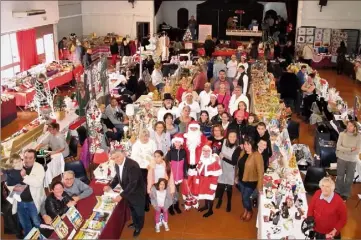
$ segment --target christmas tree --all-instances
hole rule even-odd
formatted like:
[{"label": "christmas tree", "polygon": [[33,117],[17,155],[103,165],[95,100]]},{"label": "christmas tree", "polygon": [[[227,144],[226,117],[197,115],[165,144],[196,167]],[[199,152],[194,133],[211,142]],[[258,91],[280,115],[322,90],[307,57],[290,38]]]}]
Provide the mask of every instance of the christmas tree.
[{"label": "christmas tree", "polygon": [[188,27],[183,37],[183,41],[192,41],[192,35],[189,28]]}]

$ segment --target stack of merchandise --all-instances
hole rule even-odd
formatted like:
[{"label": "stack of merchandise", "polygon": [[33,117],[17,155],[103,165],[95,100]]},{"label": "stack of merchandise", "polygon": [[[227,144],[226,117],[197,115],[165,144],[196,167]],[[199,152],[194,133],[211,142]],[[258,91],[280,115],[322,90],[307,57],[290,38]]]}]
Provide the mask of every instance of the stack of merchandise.
[{"label": "stack of merchandise", "polygon": [[117,204],[113,202],[111,197],[103,195],[104,196],[97,196],[97,203],[93,210],[93,212],[91,216],[85,221],[85,223],[75,237],[75,239],[98,239],[99,236],[101,232],[105,226],[108,220],[116,205]]}]

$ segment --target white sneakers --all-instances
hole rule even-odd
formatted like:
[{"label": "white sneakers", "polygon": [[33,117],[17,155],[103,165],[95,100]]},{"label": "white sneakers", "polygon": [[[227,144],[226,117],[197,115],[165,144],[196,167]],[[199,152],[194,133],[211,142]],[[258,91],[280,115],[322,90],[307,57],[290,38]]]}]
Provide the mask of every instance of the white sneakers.
[{"label": "white sneakers", "polygon": [[155,226],[155,230],[158,234],[160,231],[160,223],[157,223]]},{"label": "white sneakers", "polygon": [[165,231],[169,231],[170,230],[167,222],[159,222],[161,223],[157,223],[155,226],[155,230],[158,234],[160,231],[160,227],[163,225],[165,229]]},{"label": "white sneakers", "polygon": [[167,222],[163,222],[163,223],[165,230],[165,231],[169,231],[170,230]]}]

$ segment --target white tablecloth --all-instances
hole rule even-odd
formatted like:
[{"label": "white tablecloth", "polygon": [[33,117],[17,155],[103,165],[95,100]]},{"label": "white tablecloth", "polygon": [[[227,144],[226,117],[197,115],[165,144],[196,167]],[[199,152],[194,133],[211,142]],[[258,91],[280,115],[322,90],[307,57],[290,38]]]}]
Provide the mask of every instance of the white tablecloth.
[{"label": "white tablecloth", "polygon": [[[277,225],[280,226],[282,231],[278,234],[273,234],[273,229],[276,225],[273,225],[272,221],[268,222],[264,222],[264,216],[270,216],[270,209],[265,207],[266,204],[270,204],[275,201],[275,196],[273,196],[273,199],[267,199],[266,194],[265,187],[263,193],[259,198],[258,214],[257,219],[258,239],[280,239],[286,237],[293,236],[293,239],[305,239],[305,237],[301,230],[301,225],[303,221],[307,216],[308,205],[307,202],[306,194],[304,191],[298,194],[298,197],[303,200],[303,208],[304,214],[300,220],[295,220],[295,213],[298,212],[295,206],[289,209],[290,216],[293,220],[293,224],[291,226],[288,230],[283,226],[286,221],[287,220],[281,217]],[[300,173],[298,173],[297,177],[302,184],[302,189],[304,189]],[[280,206],[285,200],[286,196],[284,196],[282,200]]]}]

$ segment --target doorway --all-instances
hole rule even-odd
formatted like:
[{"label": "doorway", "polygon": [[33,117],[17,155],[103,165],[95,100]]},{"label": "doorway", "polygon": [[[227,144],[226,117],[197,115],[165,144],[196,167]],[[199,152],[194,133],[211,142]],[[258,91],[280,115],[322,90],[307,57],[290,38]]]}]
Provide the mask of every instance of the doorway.
[{"label": "doorway", "polygon": [[44,42],[45,58],[47,63],[49,63],[55,60],[54,44],[53,35],[54,34],[47,34],[43,36]]},{"label": "doorway", "polygon": [[177,27],[181,29],[186,29],[188,26],[189,15],[189,11],[185,8],[180,8],[177,12]]},{"label": "doorway", "polygon": [[148,36],[150,32],[150,22],[139,22],[135,23],[137,24],[137,39],[140,41],[144,38]]}]

